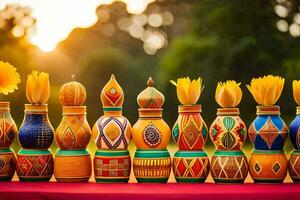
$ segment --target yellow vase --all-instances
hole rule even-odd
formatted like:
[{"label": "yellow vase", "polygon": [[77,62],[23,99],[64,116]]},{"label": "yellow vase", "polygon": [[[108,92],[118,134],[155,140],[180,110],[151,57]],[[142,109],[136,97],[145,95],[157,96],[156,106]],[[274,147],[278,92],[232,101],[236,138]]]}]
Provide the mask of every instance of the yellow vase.
[{"label": "yellow vase", "polygon": [[56,154],[54,162],[54,176],[58,182],[86,182],[90,179],[92,169],[91,164],[91,157],[89,153],[86,149],[90,139],[91,135],[91,130],[87,121],[86,116],[86,106],[63,106],[63,118],[55,133],[55,139],[57,144],[59,148]]},{"label": "yellow vase", "polygon": [[137,98],[138,105],[142,108],[139,109],[139,119],[132,128],[133,140],[137,148],[133,162],[133,168],[135,176],[138,182],[151,183],[156,183],[167,182],[170,174],[171,168],[171,160],[170,155],[166,148],[170,140],[171,132],[170,128],[162,118],[162,108],[164,101],[164,95],[154,88],[154,82],[150,77],[147,83],[148,87],[139,94]]}]

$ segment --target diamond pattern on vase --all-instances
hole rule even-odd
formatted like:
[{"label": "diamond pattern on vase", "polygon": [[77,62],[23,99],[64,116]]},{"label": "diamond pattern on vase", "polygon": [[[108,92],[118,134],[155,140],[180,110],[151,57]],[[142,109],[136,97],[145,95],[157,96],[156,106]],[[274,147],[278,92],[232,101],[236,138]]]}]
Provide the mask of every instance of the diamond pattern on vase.
[{"label": "diamond pattern on vase", "polygon": [[254,170],[258,175],[262,170],[262,166],[258,163],[260,162],[256,162],[254,166]]},{"label": "diamond pattern on vase", "polygon": [[276,174],[280,171],[281,167],[279,163],[277,161],[272,167],[273,172]]},{"label": "diamond pattern on vase", "polygon": [[248,167],[247,160],[246,156],[213,156],[212,161],[212,165],[211,170],[213,178],[222,179],[245,179],[248,173]]},{"label": "diamond pattern on vase", "polygon": [[53,168],[54,164],[52,155],[34,156],[28,156],[18,155],[18,161],[17,170],[18,176],[52,176],[53,172]]},{"label": "diamond pattern on vase", "polygon": [[16,126],[7,115],[7,113],[4,113],[0,118],[0,147],[9,147],[12,143],[17,132]]},{"label": "diamond pattern on vase", "polygon": [[72,148],[76,143],[76,138],[71,128],[69,126],[64,133],[62,137],[62,142],[65,147],[67,147]]},{"label": "diamond pattern on vase", "polygon": [[116,117],[112,116],[109,117],[103,116],[96,122],[97,124],[98,132],[100,133],[96,138],[96,144],[98,148],[105,148],[114,149],[123,148],[127,148],[129,140],[130,140],[127,135],[128,129],[130,125],[125,117],[121,116]]},{"label": "diamond pattern on vase", "polygon": [[6,164],[5,160],[2,158],[0,158],[0,170],[1,172],[4,168]]},{"label": "diamond pattern on vase", "polygon": [[160,131],[152,122],[146,126],[143,132],[143,139],[146,144],[152,148],[156,147],[160,144],[162,140],[162,136]]},{"label": "diamond pattern on vase", "polygon": [[294,178],[295,179],[300,179],[300,154],[293,154],[292,152],[289,162],[289,173],[292,179]]},{"label": "diamond pattern on vase", "polygon": [[194,178],[207,177],[209,170],[210,167],[208,158],[174,158],[173,168],[175,177],[181,177],[188,178],[186,177]]}]

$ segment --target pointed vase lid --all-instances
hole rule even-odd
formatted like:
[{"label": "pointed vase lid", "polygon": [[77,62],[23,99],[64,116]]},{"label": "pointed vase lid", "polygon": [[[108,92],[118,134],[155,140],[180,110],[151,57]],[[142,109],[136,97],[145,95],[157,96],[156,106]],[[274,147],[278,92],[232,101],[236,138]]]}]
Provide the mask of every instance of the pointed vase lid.
[{"label": "pointed vase lid", "polygon": [[101,97],[101,101],[103,105],[103,107],[119,107],[123,105],[124,98],[124,94],[122,89],[121,87],[116,80],[114,74],[112,74],[110,79],[107,83],[102,90],[100,97]]},{"label": "pointed vase lid", "polygon": [[152,78],[150,77],[147,82],[148,87],[139,94],[137,98],[137,102],[140,108],[160,108],[163,106],[165,99],[164,95],[154,87],[154,82]]}]

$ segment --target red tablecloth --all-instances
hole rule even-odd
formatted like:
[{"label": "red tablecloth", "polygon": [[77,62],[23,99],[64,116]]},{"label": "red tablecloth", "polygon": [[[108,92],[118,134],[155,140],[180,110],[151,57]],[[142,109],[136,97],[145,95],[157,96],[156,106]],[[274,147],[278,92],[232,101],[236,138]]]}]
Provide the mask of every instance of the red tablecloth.
[{"label": "red tablecloth", "polygon": [[0,200],[4,200],[47,199],[57,199],[66,200],[70,199],[75,200],[87,199],[96,200],[96,199],[103,200],[117,199],[122,200],[155,200],[160,199],[171,200],[175,199],[182,200],[186,199],[189,200],[210,200],[214,199],[247,200],[253,199],[274,200],[285,200],[300,199],[300,184],[278,184],[274,185],[266,184],[251,184],[237,185],[233,184],[229,185],[211,184],[128,184],[107,184],[85,183],[57,183],[53,182],[47,183],[33,183],[11,182],[6,183],[0,183]]}]

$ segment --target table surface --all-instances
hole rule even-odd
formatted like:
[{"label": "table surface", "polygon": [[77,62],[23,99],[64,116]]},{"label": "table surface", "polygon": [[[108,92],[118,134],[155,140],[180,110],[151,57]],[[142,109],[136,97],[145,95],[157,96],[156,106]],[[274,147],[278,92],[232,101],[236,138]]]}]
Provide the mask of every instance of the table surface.
[{"label": "table surface", "polygon": [[166,199],[171,200],[176,199],[180,200],[187,199],[189,200],[198,199],[210,200],[215,199],[229,199],[233,200],[240,199],[246,200],[254,199],[256,200],[261,199],[266,200],[299,199],[300,195],[300,184],[226,184],[214,184],[210,183],[202,184],[178,184],[174,183],[162,184],[139,184],[135,183],[121,184],[108,184],[86,183],[73,183],[39,182],[23,182],[13,181],[11,182],[4,182],[0,183],[0,200],[9,199],[16,199],[20,200],[29,199],[33,200],[38,199],[61,199],[65,200],[70,199],[74,200],[89,199],[96,200],[94,199],[108,200],[112,199],[149,200]]}]

